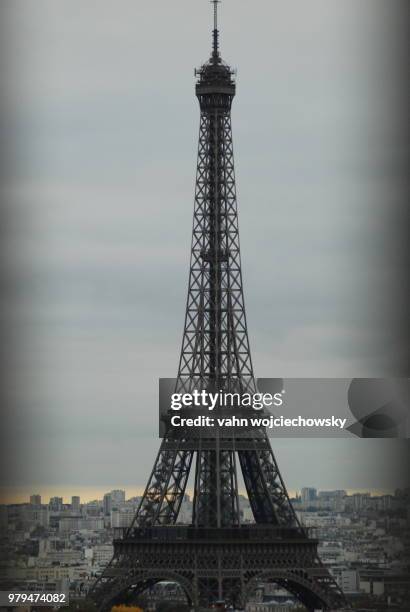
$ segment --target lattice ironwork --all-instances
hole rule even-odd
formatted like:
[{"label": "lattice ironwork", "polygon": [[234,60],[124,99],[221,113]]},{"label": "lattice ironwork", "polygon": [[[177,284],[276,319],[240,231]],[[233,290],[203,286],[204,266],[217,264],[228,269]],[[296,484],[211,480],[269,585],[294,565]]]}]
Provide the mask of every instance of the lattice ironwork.
[{"label": "lattice ironwork", "polygon": [[116,556],[105,572],[106,580],[100,584],[98,595],[100,612],[108,612],[113,604],[130,602],[152,585],[160,581],[173,581],[178,583],[185,593],[188,602],[194,609],[209,607],[210,602],[224,599],[225,605],[242,609],[261,582],[273,582],[286,589],[297,597],[309,610],[330,609],[340,609],[344,603],[342,595],[327,569],[322,566],[316,552],[317,541],[303,536],[294,529],[252,525],[239,527],[206,529],[186,526],[139,528],[134,531],[132,540],[125,533],[125,539],[115,541]]},{"label": "lattice ironwork", "polygon": [[[269,441],[264,430],[259,430],[239,439],[218,435],[213,438],[176,438],[171,429],[164,437],[134,521],[121,540],[116,541],[114,557],[91,594],[103,607],[122,597],[130,597],[159,580],[176,578],[195,607],[208,605],[217,599],[224,599],[234,605],[244,604],[255,581],[263,574],[294,592],[305,605],[327,608],[343,602],[342,594],[317,557],[316,542],[309,539],[294,512]],[[197,71],[196,93],[201,110],[190,269],[184,328],[176,388],[176,392],[192,392],[195,388],[229,392],[257,392],[248,338],[242,278],[231,122],[231,107],[235,92],[234,72],[222,61],[219,53],[218,30],[214,27],[212,58]],[[192,525],[183,536],[190,542],[181,548],[176,524],[193,462],[195,471]],[[241,469],[256,525],[264,525],[267,530],[264,537],[251,537],[251,527],[241,526],[237,468]],[[158,540],[147,543],[147,533]]]}]

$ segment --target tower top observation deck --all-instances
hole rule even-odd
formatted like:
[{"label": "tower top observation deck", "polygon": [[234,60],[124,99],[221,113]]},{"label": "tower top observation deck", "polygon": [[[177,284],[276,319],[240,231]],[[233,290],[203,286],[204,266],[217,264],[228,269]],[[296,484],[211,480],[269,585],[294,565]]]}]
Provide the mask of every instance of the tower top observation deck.
[{"label": "tower top observation deck", "polygon": [[214,7],[214,25],[212,33],[212,49],[210,59],[199,68],[195,70],[195,74],[198,78],[196,85],[196,94],[200,102],[201,110],[214,110],[218,108],[225,110],[230,110],[232,100],[235,94],[235,71],[222,60],[219,49],[218,8],[219,0],[210,0]]}]

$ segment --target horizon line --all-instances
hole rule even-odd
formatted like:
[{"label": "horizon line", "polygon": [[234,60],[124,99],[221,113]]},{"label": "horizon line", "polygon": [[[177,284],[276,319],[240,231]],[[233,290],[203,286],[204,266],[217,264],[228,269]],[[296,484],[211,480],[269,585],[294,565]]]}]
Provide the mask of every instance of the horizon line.
[{"label": "horizon line", "polygon": [[[43,500],[47,499],[46,505],[51,497],[61,497],[63,500],[63,504],[70,504],[72,496],[79,496],[81,505],[97,500],[102,500],[105,494],[115,490],[125,490],[127,500],[133,497],[141,497],[146,487],[124,486],[125,485],[89,487],[82,485],[68,487],[51,487],[45,486],[33,487],[29,489],[26,487],[0,487],[0,505],[6,505],[30,503],[30,495],[41,495],[43,505],[45,503]],[[392,495],[398,487],[394,489],[384,488],[362,487],[357,488],[335,487],[319,487],[312,485],[304,485],[304,487],[287,489],[290,498],[294,498],[300,495],[302,488],[315,488],[318,492],[325,491],[333,491],[342,490],[346,491],[347,495],[352,495],[356,493],[368,493],[373,497],[385,495]],[[186,492],[192,499],[193,495],[193,489],[187,488]],[[246,490],[242,489],[238,493],[247,497]]]}]

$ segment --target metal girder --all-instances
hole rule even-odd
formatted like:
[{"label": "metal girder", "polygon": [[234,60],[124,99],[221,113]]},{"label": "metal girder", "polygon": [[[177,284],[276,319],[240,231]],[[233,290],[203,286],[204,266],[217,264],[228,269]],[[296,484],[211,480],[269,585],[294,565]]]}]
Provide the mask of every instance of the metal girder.
[{"label": "metal girder", "polygon": [[[201,528],[185,528],[194,530],[193,537],[178,538],[178,527],[173,538],[172,528],[158,527],[154,539],[140,530],[139,534],[135,534],[132,542],[127,539],[115,542],[115,548],[118,559],[116,569],[122,571],[113,573],[111,581],[107,581],[100,593],[101,610],[110,609],[111,604],[129,599],[131,593],[135,598],[149,586],[164,579],[178,582],[185,592],[188,600],[194,609],[207,606],[212,602],[223,599],[227,606],[244,607],[260,581],[274,582],[290,591],[309,609],[338,609],[345,604],[342,594],[328,572],[318,563],[316,550],[317,542],[309,539],[277,537],[274,527],[270,537],[268,528],[262,530],[260,534],[252,534],[252,526],[240,527],[242,538],[226,537],[226,529],[216,530],[206,538],[200,538]],[[218,532],[225,535],[219,539]],[[160,537],[161,529],[165,534]]]}]

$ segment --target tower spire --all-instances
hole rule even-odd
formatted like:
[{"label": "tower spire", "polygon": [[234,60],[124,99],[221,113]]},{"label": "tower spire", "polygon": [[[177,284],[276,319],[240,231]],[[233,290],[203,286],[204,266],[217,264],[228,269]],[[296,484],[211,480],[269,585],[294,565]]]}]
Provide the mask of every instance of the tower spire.
[{"label": "tower spire", "polygon": [[218,42],[219,33],[218,26],[218,5],[220,2],[220,0],[211,0],[211,2],[214,6],[214,18],[213,41],[213,48],[212,57],[214,61],[217,61],[219,57]]}]

